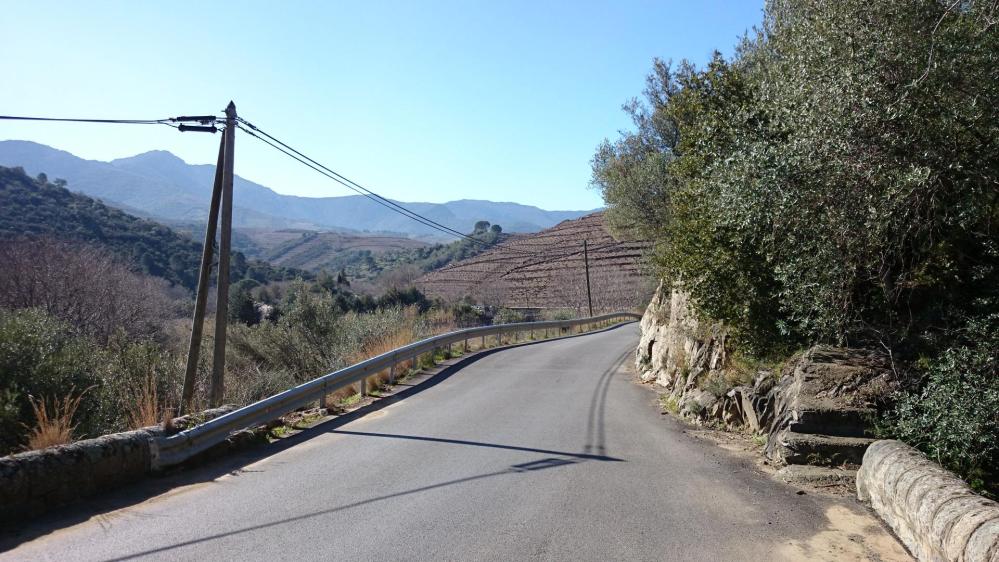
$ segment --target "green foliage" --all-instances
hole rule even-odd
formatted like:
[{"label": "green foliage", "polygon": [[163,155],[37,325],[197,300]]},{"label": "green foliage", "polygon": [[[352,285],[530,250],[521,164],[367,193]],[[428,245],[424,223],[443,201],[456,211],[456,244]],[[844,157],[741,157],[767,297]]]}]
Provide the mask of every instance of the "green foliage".
[{"label": "green foliage", "polygon": [[967,315],[981,313],[980,304],[999,282],[999,247],[993,226],[999,213],[999,145],[999,92],[995,88],[999,31],[984,23],[984,9],[972,1],[953,11],[937,1],[844,1],[788,0],[769,2],[763,29],[743,43],[731,62],[718,55],[703,69],[657,61],[646,92],[649,105],[629,105],[637,129],[616,142],[602,145],[594,159],[594,181],[610,206],[608,217],[617,230],[656,240],[655,261],[663,276],[687,289],[701,312],[730,324],[744,345],[756,350],[808,341],[846,342],[878,339],[892,345],[931,326],[953,329]]},{"label": "green foliage", "polygon": [[229,319],[235,321],[250,325],[257,324],[260,320],[260,314],[256,307],[252,294],[252,290],[260,285],[253,279],[244,279],[231,286],[229,295],[228,308]]},{"label": "green foliage", "polygon": [[506,308],[500,308],[495,313],[493,317],[493,324],[506,324],[524,322],[528,319],[527,318],[523,311]]},{"label": "green foliage", "polygon": [[[942,2],[935,0],[769,0],[761,28],[742,41],[731,60],[716,54],[704,68],[656,61],[645,90],[646,102],[627,105],[636,127],[616,141],[602,143],[593,160],[593,182],[608,203],[607,219],[618,233],[654,240],[652,261],[669,284],[687,291],[700,314],[726,323],[744,354],[776,358],[798,347],[820,342],[888,348],[902,371],[922,372],[899,404],[894,431],[976,482],[995,476],[996,411],[995,341],[963,326],[980,324],[999,312],[999,87],[999,34],[993,1]],[[922,365],[912,365],[918,355],[928,358]]]},{"label": "green foliage", "polygon": [[[172,283],[192,290],[196,286],[202,245],[154,221],[138,218],[106,205],[97,200],[69,191],[63,181],[51,185],[42,173],[37,180],[26,175],[22,169],[0,167],[0,237],[47,236],[86,242],[105,247],[144,273],[166,279]],[[231,264],[231,278],[233,282],[246,278],[266,282],[312,276],[297,270],[275,267],[264,262],[248,261],[241,253],[233,252]]]},{"label": "green foliage", "polygon": [[882,430],[924,450],[929,456],[943,465],[967,477],[972,486],[999,498],[999,388],[999,314],[984,321],[975,322],[969,329],[970,343],[948,350],[925,364],[921,370],[924,376],[922,383],[902,393]]},{"label": "green foliage", "polygon": [[122,337],[115,338],[105,347],[84,336],[78,335],[69,325],[55,319],[36,309],[12,311],[0,308],[0,455],[15,451],[24,445],[26,430],[34,421],[28,396],[38,399],[62,398],[74,387],[78,392],[88,388],[74,419],[76,437],[93,436],[128,429],[127,414],[139,388],[150,375],[167,395],[179,373],[171,357],[154,344],[129,341]]}]

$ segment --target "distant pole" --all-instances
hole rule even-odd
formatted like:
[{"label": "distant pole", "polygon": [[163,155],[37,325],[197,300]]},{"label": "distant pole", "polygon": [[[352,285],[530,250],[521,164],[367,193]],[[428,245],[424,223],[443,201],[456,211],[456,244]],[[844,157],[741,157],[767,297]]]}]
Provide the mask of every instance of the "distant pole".
[{"label": "distant pole", "polygon": [[222,173],[225,148],[225,136],[222,137],[220,144],[209,214],[204,240],[203,251],[196,294],[196,300],[181,404],[177,415],[183,415],[189,412],[192,406],[194,387],[196,382],[197,368],[199,361],[204,319],[208,293],[208,287],[212,265],[212,258],[217,229],[217,223],[222,187]]},{"label": "distant pole", "polygon": [[589,316],[593,317],[593,311],[591,291],[590,280],[590,275],[588,257],[587,240],[584,239],[583,245],[586,282]]},{"label": "distant pole", "polygon": [[223,168],[220,245],[217,287],[217,298],[214,352],[211,381],[210,403],[213,408],[221,405],[224,397],[224,378],[230,269],[232,212],[234,156],[234,146],[236,123],[236,108],[231,100],[226,109],[226,127],[224,135],[225,146]]}]

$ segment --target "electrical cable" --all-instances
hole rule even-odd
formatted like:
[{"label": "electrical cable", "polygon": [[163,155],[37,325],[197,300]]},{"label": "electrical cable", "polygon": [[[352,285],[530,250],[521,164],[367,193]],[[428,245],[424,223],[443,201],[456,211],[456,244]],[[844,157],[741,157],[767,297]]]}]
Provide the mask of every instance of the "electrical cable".
[{"label": "electrical cable", "polygon": [[372,191],[329,168],[264,131],[242,118],[236,117],[240,124],[239,128],[258,139],[294,159],[342,185],[389,209],[429,227],[449,235],[458,237],[489,248],[528,255],[540,255],[540,254],[502,246],[501,244],[492,245],[434,221]]}]

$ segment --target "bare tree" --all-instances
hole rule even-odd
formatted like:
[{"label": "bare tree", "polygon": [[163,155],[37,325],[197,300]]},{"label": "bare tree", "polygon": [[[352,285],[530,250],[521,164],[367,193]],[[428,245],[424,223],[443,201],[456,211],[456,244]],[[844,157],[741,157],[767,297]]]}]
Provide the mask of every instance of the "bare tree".
[{"label": "bare tree", "polygon": [[93,246],[43,237],[4,240],[0,245],[0,306],[8,309],[39,308],[105,343],[118,330],[137,337],[154,335],[165,320],[173,316],[174,307],[169,296],[166,281],[135,273],[107,251]]}]

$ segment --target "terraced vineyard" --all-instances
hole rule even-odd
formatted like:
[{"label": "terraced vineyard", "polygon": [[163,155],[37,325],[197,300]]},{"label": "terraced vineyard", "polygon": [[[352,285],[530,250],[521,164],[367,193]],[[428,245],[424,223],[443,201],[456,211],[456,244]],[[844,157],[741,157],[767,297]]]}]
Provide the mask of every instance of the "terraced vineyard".
[{"label": "terraced vineyard", "polygon": [[578,219],[569,220],[535,234],[516,234],[500,245],[472,258],[460,261],[425,275],[417,281],[417,286],[429,296],[454,301],[468,296],[478,302],[516,308],[569,308],[581,311],[586,309],[587,303],[583,248],[583,241],[588,240],[591,286],[595,311],[629,309],[646,304],[653,289],[647,276],[643,275],[642,256],[649,243],[637,241],[616,241],[606,230],[602,212],[598,212]]}]

